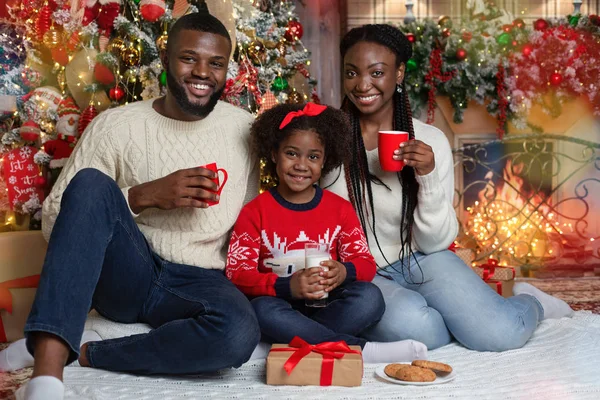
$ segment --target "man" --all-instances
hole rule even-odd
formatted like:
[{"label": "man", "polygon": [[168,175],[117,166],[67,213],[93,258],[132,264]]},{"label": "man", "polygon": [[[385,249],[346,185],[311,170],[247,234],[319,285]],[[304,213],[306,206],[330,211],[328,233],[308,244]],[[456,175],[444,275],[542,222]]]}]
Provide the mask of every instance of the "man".
[{"label": "man", "polygon": [[[208,13],[194,13],[180,18],[170,31],[167,52],[160,57],[167,72],[167,96],[155,100],[138,102],[102,113],[88,127],[44,205],[43,214],[43,231],[49,246],[36,298],[25,328],[27,347],[35,359],[33,377],[25,391],[25,399],[58,399],[63,397],[62,373],[65,365],[77,360],[84,366],[141,374],[192,374],[238,366],[248,360],[259,339],[258,323],[248,300],[223,275],[228,235],[244,202],[255,194],[257,179],[247,143],[247,132],[252,119],[251,115],[219,100],[225,85],[231,41],[225,27]],[[125,323],[143,322],[155,328],[146,334],[80,344],[84,323],[91,307],[110,320]],[[228,177],[219,197],[215,172],[198,166],[211,163],[227,171]]]}]

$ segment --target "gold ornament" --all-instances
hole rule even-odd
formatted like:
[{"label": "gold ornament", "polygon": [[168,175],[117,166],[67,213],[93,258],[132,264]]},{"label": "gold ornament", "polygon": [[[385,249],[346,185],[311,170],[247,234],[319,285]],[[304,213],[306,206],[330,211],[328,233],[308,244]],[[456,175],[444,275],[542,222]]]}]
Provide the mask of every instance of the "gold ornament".
[{"label": "gold ornament", "polygon": [[66,70],[62,69],[57,73],[57,82],[59,87],[61,91],[65,91],[66,87],[66,78],[65,71]]},{"label": "gold ornament", "polygon": [[135,66],[139,64],[140,60],[140,52],[134,47],[130,46],[122,50],[120,55],[122,60],[125,65],[130,66]]},{"label": "gold ornament", "polygon": [[438,21],[438,25],[441,27],[450,26],[452,23],[451,17],[443,15],[439,17]]},{"label": "gold ornament", "polygon": [[256,41],[251,42],[247,50],[248,57],[252,62],[254,64],[258,65],[263,64],[266,60],[267,54],[266,49],[262,42],[256,40]]},{"label": "gold ornament", "polygon": [[305,102],[304,96],[300,93],[294,90],[288,96],[288,98],[286,102],[289,104],[301,104]]},{"label": "gold ornament", "polygon": [[47,47],[51,49],[56,47],[60,44],[61,40],[60,35],[58,31],[54,29],[49,29],[43,36],[43,42]]},{"label": "gold ornament", "polygon": [[283,40],[279,42],[278,42],[276,46],[276,48],[279,52],[280,53],[280,57],[285,57],[285,56],[287,53],[287,45],[285,41]]},{"label": "gold ornament", "polygon": [[120,56],[123,50],[126,48],[125,43],[121,38],[115,37],[108,45],[106,50],[110,52],[117,56]]},{"label": "gold ornament", "polygon": [[168,36],[167,34],[163,34],[157,38],[156,41],[156,45],[158,50],[161,51],[166,51],[167,46]]}]

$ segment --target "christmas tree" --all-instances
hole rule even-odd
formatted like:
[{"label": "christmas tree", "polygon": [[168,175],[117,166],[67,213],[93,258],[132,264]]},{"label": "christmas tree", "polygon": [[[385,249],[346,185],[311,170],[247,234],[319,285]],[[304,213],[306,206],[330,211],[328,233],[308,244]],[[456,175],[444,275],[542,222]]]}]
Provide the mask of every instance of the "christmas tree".
[{"label": "christmas tree", "polygon": [[8,199],[3,202],[14,212],[33,215],[38,221],[41,202],[70,155],[78,139],[92,119],[104,110],[131,102],[155,98],[165,94],[166,75],[159,58],[159,53],[167,47],[169,27],[182,15],[206,8],[227,27],[234,45],[223,100],[257,114],[279,102],[298,103],[310,100],[318,102],[314,83],[308,71],[310,53],[301,43],[303,27],[296,17],[294,1],[288,0],[205,0],[87,0],[83,1],[55,0],[8,0],[7,5],[8,18],[0,22],[0,122],[2,179]]}]

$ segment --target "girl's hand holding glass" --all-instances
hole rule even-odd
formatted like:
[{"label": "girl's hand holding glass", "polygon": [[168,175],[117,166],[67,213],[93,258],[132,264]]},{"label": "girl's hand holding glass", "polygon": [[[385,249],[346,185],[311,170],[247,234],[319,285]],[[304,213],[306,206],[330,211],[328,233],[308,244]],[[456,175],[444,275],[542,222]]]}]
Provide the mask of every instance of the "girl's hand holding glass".
[{"label": "girl's hand holding glass", "polygon": [[326,287],[325,290],[326,292],[330,292],[340,285],[345,281],[347,274],[346,266],[338,261],[332,260],[328,260],[321,262],[321,266],[328,267],[329,271],[323,271],[319,273],[320,278],[319,284]]},{"label": "girl's hand holding glass", "polygon": [[434,153],[431,147],[422,141],[413,139],[406,142],[401,143],[399,148],[395,150],[393,158],[396,160],[403,160],[405,164],[414,168],[416,173],[421,176],[429,174],[435,167]]},{"label": "girl's hand holding glass", "polygon": [[295,299],[318,300],[323,296],[323,292],[327,287],[318,283],[323,278],[318,275],[323,272],[323,269],[319,267],[313,267],[306,269],[300,269],[293,274],[290,281],[290,286],[292,297]]}]

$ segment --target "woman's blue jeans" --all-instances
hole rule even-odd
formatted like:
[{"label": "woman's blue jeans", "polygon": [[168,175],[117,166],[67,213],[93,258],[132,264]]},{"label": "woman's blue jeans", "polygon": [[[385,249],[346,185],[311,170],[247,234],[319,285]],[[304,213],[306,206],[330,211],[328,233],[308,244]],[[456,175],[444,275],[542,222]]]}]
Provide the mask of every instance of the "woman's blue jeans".
[{"label": "woman's blue jeans", "polygon": [[502,351],[522,347],[532,335],[538,323],[543,317],[543,307],[533,296],[521,295],[505,298],[501,297],[455,254],[447,250],[427,255],[419,252],[414,253],[410,266],[411,274],[406,271],[402,274],[402,263],[399,261],[379,272],[387,277],[377,276],[373,282],[381,289],[386,303],[386,311],[378,324],[364,332],[362,336],[373,341],[392,341],[410,339],[422,341],[430,350],[449,344],[453,337],[467,348],[480,351]]}]

